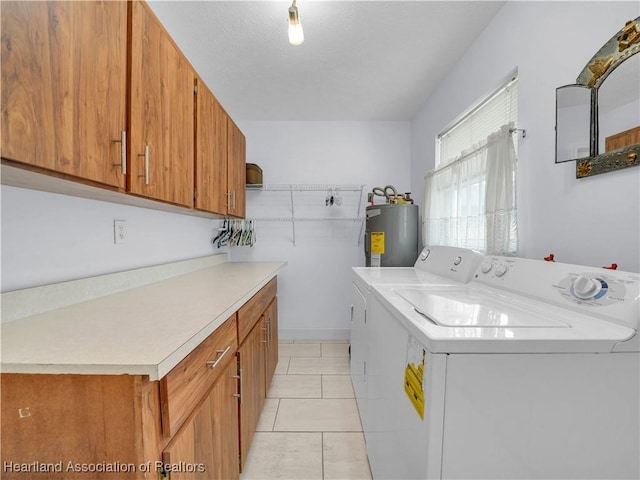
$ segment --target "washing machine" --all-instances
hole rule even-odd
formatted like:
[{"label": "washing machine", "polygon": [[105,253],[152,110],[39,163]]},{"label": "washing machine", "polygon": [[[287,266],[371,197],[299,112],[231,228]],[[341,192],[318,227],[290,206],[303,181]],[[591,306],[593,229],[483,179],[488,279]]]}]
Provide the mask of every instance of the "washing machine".
[{"label": "washing machine", "polygon": [[373,477],[377,479],[605,479],[640,478],[640,342],[638,337],[640,274],[518,258],[486,257],[467,283],[454,285],[373,285],[370,292],[367,330],[369,343],[367,423],[364,430]]},{"label": "washing machine", "polygon": [[485,257],[478,252],[461,248],[441,246],[426,246],[421,252],[413,267],[352,267],[352,293],[350,343],[350,359],[351,377],[362,425],[365,433],[365,440],[368,433],[369,418],[368,411],[369,398],[368,369],[373,360],[369,356],[378,357],[385,354],[386,349],[378,350],[370,349],[368,330],[369,307],[372,289],[374,285],[397,286],[418,286],[425,288],[432,286],[453,286],[468,283]]}]

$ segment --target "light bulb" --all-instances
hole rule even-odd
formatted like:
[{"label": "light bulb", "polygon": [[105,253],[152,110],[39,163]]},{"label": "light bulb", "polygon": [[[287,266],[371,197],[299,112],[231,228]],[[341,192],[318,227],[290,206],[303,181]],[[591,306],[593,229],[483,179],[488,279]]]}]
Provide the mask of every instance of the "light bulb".
[{"label": "light bulb", "polygon": [[289,9],[289,26],[288,30],[289,40],[292,45],[301,45],[304,41],[304,35],[297,8],[294,0],[292,5]]},{"label": "light bulb", "polygon": [[290,24],[288,32],[289,36],[289,40],[292,45],[301,45],[304,41],[304,35],[302,27],[300,23],[296,24]]}]

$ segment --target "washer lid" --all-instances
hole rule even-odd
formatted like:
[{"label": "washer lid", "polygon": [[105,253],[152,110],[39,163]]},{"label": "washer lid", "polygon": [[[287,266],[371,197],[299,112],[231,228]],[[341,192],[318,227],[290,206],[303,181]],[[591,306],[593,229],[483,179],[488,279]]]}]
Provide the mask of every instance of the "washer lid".
[{"label": "washer lid", "polygon": [[[625,343],[638,337],[636,331],[586,312],[568,309],[552,303],[479,285],[462,285],[456,286],[437,286],[423,287],[411,285],[397,286],[372,285],[372,301],[367,307],[371,312],[372,322],[390,315],[403,325],[433,353],[585,353],[621,351],[637,351],[637,343]],[[478,321],[483,322],[490,318],[503,320],[502,314],[507,315],[511,323],[506,325],[497,320],[491,325],[474,323],[468,319],[465,324],[451,326],[443,323],[451,323],[456,308],[468,309],[464,315],[469,315],[468,311],[483,311],[485,315],[475,315]],[[447,305],[431,311],[427,310],[423,296]],[[433,315],[434,319],[430,319],[416,310],[414,304],[423,311]],[[445,315],[445,308],[450,308],[449,314]],[[436,319],[444,324],[436,324]],[[465,317],[458,313],[457,318]],[[556,325],[549,326],[549,321]]]},{"label": "washer lid", "polygon": [[431,290],[404,288],[395,290],[395,293],[411,304],[415,310],[436,325],[450,327],[519,328],[571,328],[570,323],[553,316],[547,315],[530,305],[521,305],[515,301],[506,301],[496,296],[489,296],[473,289],[437,289]]}]

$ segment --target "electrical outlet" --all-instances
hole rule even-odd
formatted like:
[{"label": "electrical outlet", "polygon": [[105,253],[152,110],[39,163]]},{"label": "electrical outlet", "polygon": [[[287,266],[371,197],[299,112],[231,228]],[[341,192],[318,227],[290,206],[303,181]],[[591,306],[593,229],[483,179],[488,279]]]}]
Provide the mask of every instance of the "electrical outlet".
[{"label": "electrical outlet", "polygon": [[114,244],[122,244],[126,243],[127,230],[126,229],[126,221],[122,220],[114,220]]}]

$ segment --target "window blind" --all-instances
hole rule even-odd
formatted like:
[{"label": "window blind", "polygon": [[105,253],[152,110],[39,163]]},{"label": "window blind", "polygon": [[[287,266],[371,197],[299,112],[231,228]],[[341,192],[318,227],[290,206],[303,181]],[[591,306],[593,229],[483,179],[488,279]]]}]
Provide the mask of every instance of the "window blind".
[{"label": "window blind", "polygon": [[[485,141],[490,134],[496,132],[502,126],[513,122],[513,125],[517,125],[518,111],[517,93],[518,94],[517,78],[513,78],[487,99],[472,110],[452,126],[437,136],[436,168],[440,168],[460,157],[462,153],[480,142]],[[516,149],[518,142],[513,142]]]}]

